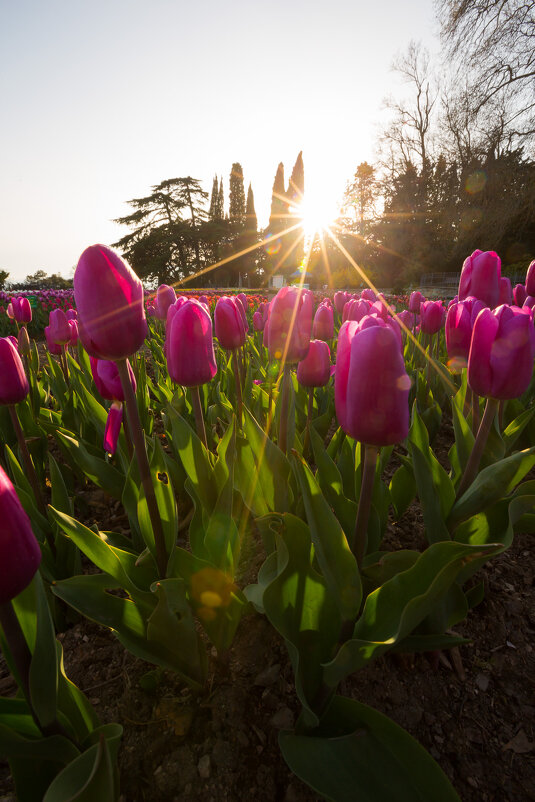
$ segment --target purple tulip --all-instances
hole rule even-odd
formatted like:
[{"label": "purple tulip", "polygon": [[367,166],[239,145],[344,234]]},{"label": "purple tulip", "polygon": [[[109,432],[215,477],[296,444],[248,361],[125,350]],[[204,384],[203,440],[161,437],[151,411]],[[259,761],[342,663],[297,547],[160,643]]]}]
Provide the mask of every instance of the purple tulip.
[{"label": "purple tulip", "polygon": [[92,355],[102,359],[119,360],[129,357],[140,348],[147,334],[147,325],[143,300],[143,289],[141,281],[125,261],[114,250],[102,245],[92,245],[81,254],[74,276],[74,290],[79,322],[79,334],[85,349]]},{"label": "purple tulip", "polygon": [[477,249],[464,261],[459,284],[459,300],[463,300],[470,295],[482,300],[491,310],[499,304],[500,294],[501,260],[495,252],[483,252]]},{"label": "purple tulip", "polygon": [[405,328],[412,332],[415,322],[415,314],[408,310],[402,310],[397,316],[398,321],[400,322],[405,332]]},{"label": "purple tulip", "polygon": [[535,260],[533,260],[528,267],[527,271],[525,288],[527,295],[535,296]]},{"label": "purple tulip", "polygon": [[502,305],[493,311],[489,309],[483,309],[478,315],[473,328],[471,344],[468,361],[468,382],[473,391],[481,396],[502,400],[516,398],[525,392],[532,378],[535,353],[535,331],[529,311],[518,307]]},{"label": "purple tulip", "polygon": [[18,324],[26,324],[32,321],[32,310],[28,298],[24,297],[16,297],[11,299],[11,302],[13,317]]},{"label": "purple tulip", "polygon": [[305,387],[318,387],[325,386],[328,382],[330,378],[330,350],[328,344],[324,341],[320,339],[314,339],[310,341],[309,350],[306,357],[298,363],[297,372],[297,379],[300,384]]},{"label": "purple tulip", "polygon": [[233,350],[244,345],[246,338],[246,331],[243,320],[244,314],[241,302],[235,297],[222,296],[218,300],[216,305],[214,314],[215,330],[216,336],[222,348],[229,350]]},{"label": "purple tulip", "polygon": [[106,452],[113,455],[116,451],[123,418],[123,404],[120,402],[114,401],[109,410],[104,433],[103,447]]},{"label": "purple tulip", "polygon": [[535,306],[535,296],[529,295],[527,295],[522,306],[522,308],[528,308],[533,310]]},{"label": "purple tulip", "polygon": [[71,331],[68,320],[64,311],[57,307],[56,309],[52,310],[49,317],[49,336],[56,345],[65,345],[70,342],[71,336]]},{"label": "purple tulip", "polygon": [[444,322],[445,310],[441,301],[424,301],[420,307],[420,323],[422,332],[432,335],[440,331]]},{"label": "purple tulip", "polygon": [[10,340],[18,352],[19,348],[18,338],[13,335],[8,335],[6,339]]},{"label": "purple tulip", "polygon": [[29,391],[29,385],[19,353],[9,338],[0,338],[0,404],[7,405],[16,404],[22,401],[27,395]]},{"label": "purple tulip", "polygon": [[409,311],[415,314],[419,314],[421,304],[425,301],[425,297],[423,295],[420,291],[413,291],[410,296],[409,301]]},{"label": "purple tulip", "polygon": [[334,313],[331,304],[321,303],[316,311],[313,322],[313,335],[315,339],[326,341],[332,339],[334,336]]},{"label": "purple tulip", "polygon": [[176,294],[174,288],[162,283],[157,290],[155,308],[155,316],[159,319],[166,320],[169,307],[176,302]]},{"label": "purple tulip", "polygon": [[338,314],[342,315],[344,307],[348,299],[348,294],[343,291],[337,291],[334,295],[334,306]]},{"label": "purple tulip", "polygon": [[20,502],[12,484],[0,465],[0,599],[0,604],[5,604],[14,598],[26,588],[33,578],[39,566],[41,559],[41,550],[32,530],[30,521]]},{"label": "purple tulip", "polygon": [[466,302],[459,302],[449,308],[446,319],[445,330],[446,346],[449,358],[456,368],[466,367],[469,353],[472,333],[472,325],[470,308]]},{"label": "purple tulip", "polygon": [[68,320],[71,320],[76,321],[78,316],[76,311],[77,310],[72,308],[67,310],[66,315]]},{"label": "purple tulip", "polygon": [[504,304],[511,305],[513,300],[512,295],[512,291],[511,282],[508,277],[502,276],[500,279],[500,294],[499,303],[500,305]]},{"label": "purple tulip", "polygon": [[341,427],[352,437],[368,445],[385,446],[399,442],[407,437],[409,424],[409,411],[408,400],[410,380],[406,372],[403,358],[394,332],[384,323],[371,323],[366,317],[361,323],[347,322],[342,325],[339,331],[335,381],[335,403],[337,416]]},{"label": "purple tulip", "polygon": [[264,325],[263,315],[260,309],[257,309],[253,315],[253,327],[255,331],[263,331]]},{"label": "purple tulip", "polygon": [[516,284],[513,290],[513,296],[514,304],[519,307],[523,306],[525,300],[527,296],[526,287],[522,284]]},{"label": "purple tulip", "polygon": [[196,387],[209,381],[215,376],[217,369],[213,344],[211,317],[202,304],[194,299],[186,299],[181,305],[176,304],[169,308],[166,335],[166,351],[168,371],[172,380],[178,384],[188,387]]},{"label": "purple tulip", "polygon": [[305,358],[308,351],[312,326],[313,294],[308,290],[286,286],[279,290],[272,302],[272,306],[268,324],[268,346],[272,358],[281,359],[289,363],[298,362]]},{"label": "purple tulip", "polygon": [[50,326],[46,326],[44,329],[48,349],[51,354],[58,356],[62,354],[62,347],[54,342],[51,336]]},{"label": "purple tulip", "polygon": [[[95,384],[99,393],[104,399],[114,401],[124,401],[124,394],[117,366],[115,362],[99,359],[94,357],[90,357],[90,362],[91,370]],[[129,361],[127,359],[127,366],[131,383],[135,394],[136,390],[136,382],[134,373]]]}]

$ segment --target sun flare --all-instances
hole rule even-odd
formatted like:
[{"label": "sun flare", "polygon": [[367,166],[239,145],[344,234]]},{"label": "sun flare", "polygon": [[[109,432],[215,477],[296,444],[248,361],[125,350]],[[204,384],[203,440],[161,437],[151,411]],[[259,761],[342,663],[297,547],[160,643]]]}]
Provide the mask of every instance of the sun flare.
[{"label": "sun flare", "polygon": [[323,236],[323,231],[331,225],[338,215],[336,208],[330,200],[322,195],[315,195],[306,194],[301,200],[290,207],[291,214],[297,219],[302,220],[302,224],[306,240],[314,236],[314,235]]}]

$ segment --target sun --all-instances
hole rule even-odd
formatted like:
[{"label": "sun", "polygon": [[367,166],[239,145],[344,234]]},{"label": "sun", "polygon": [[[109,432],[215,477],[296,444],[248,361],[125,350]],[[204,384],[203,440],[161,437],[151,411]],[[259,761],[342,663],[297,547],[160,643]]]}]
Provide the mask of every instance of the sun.
[{"label": "sun", "polygon": [[338,212],[331,200],[321,194],[315,195],[307,193],[298,203],[293,204],[290,208],[291,215],[296,217],[296,221],[301,220],[306,240],[316,235],[322,238],[324,230],[328,228],[338,216]]}]

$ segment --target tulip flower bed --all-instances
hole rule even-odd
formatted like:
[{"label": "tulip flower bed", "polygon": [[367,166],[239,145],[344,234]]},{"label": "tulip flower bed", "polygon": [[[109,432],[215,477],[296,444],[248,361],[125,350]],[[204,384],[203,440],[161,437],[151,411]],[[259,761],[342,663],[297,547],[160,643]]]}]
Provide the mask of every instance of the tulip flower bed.
[{"label": "tulip flower bed", "polygon": [[0,340],[1,483],[0,645],[6,661],[0,676],[0,741],[21,800],[59,802],[68,799],[205,799],[464,800],[524,798],[533,784],[533,719],[525,679],[533,670],[530,536],[535,530],[535,334],[531,304],[535,265],[528,271],[523,306],[514,305],[496,254],[476,252],[464,263],[459,296],[448,308],[414,293],[402,311],[371,291],[318,299],[306,290],[283,288],[269,304],[243,295],[188,298],[163,285],[152,300],[148,327],[142,284],[115,252],[94,245],[81,256],[74,279],[76,312],[54,308],[45,331],[51,355],[31,346],[25,326],[26,305],[12,305],[19,337]]}]

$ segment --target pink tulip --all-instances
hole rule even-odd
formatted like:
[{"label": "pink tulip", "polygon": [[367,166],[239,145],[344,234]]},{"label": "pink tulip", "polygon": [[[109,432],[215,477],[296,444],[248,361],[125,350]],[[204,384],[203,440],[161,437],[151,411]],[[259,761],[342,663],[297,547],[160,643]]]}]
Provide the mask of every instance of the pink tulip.
[{"label": "pink tulip", "polygon": [[377,300],[377,296],[375,292],[370,288],[365,288],[361,293],[360,295],[361,299],[368,300],[372,304]]},{"label": "pink tulip", "polygon": [[272,358],[281,359],[289,363],[302,361],[308,352],[312,326],[313,294],[308,290],[302,290],[298,288],[286,286],[279,290],[272,302],[271,312],[268,323],[268,346]]},{"label": "pink tulip", "polygon": [[[99,393],[104,399],[113,401],[117,400],[124,401],[124,394],[116,362],[103,360],[90,356],[90,362],[91,370],[95,384]],[[127,359],[127,366],[131,382],[135,394],[136,390],[136,382],[134,373],[129,361]]]},{"label": "pink tulip", "polygon": [[334,314],[331,306],[323,303],[321,303],[316,311],[313,322],[313,335],[315,339],[324,341],[332,339],[334,336]]},{"label": "pink tulip", "polygon": [[253,327],[255,331],[263,331],[264,327],[264,322],[262,313],[259,309],[254,312],[253,317]]},{"label": "pink tulip", "polygon": [[188,387],[195,387],[210,381],[215,375],[217,371],[212,334],[212,321],[203,304],[193,299],[188,299],[178,306],[174,305],[169,309],[167,322],[166,341],[166,351],[168,371],[172,380],[178,384]]},{"label": "pink tulip", "polygon": [[468,359],[472,333],[472,326],[470,308],[466,302],[459,302],[449,308],[446,319],[445,330],[446,346],[449,358],[459,367],[465,367],[467,363]]},{"label": "pink tulip", "polygon": [[493,311],[489,309],[483,309],[478,315],[474,325],[468,361],[468,382],[473,391],[481,396],[502,400],[516,398],[525,392],[532,378],[535,353],[535,331],[531,317],[528,311],[519,307],[502,305]]},{"label": "pink tulip", "polygon": [[318,387],[325,386],[328,382],[330,378],[330,350],[328,344],[324,341],[319,339],[315,339],[310,341],[309,351],[304,359],[298,363],[297,372],[297,379],[300,384],[305,387]]},{"label": "pink tulip", "polygon": [[483,252],[477,249],[464,261],[459,284],[459,300],[463,300],[470,295],[482,300],[489,308],[494,308],[498,305],[500,296],[501,261],[496,252]]},{"label": "pink tulip", "polygon": [[407,437],[409,424],[409,411],[408,400],[410,380],[406,372],[403,358],[394,332],[384,323],[371,323],[366,317],[361,323],[345,322],[339,331],[335,381],[335,403],[338,420],[343,429],[352,437],[368,445],[385,446],[399,442]]},{"label": "pink tulip", "polygon": [[76,321],[78,316],[76,311],[77,310],[72,308],[67,310],[66,315],[68,320],[71,320]]},{"label": "pink tulip", "polygon": [[343,312],[343,309],[348,299],[348,293],[341,291],[337,291],[334,295],[334,306],[337,312],[340,316]]},{"label": "pink tulip", "polygon": [[49,321],[49,336],[56,345],[66,345],[71,340],[71,331],[68,320],[64,311],[59,308],[57,308],[50,312]]},{"label": "pink tulip", "polygon": [[51,336],[51,327],[47,325],[44,329],[48,349],[51,354],[58,356],[62,354],[62,347],[54,342]]},{"label": "pink tulip", "polygon": [[74,290],[79,322],[79,333],[84,347],[90,355],[109,360],[121,360],[134,354],[141,346],[147,334],[147,325],[143,300],[143,287],[138,277],[125,261],[114,250],[102,245],[92,245],[81,254],[74,276]]},{"label": "pink tulip", "polygon": [[246,338],[246,331],[243,319],[244,315],[242,306],[240,301],[234,297],[222,296],[217,301],[214,313],[215,332],[218,340],[222,348],[229,350],[233,350],[244,345]]},{"label": "pink tulip", "polygon": [[420,314],[420,309],[421,303],[426,299],[420,291],[413,291],[410,296],[409,301],[409,311],[416,314]]},{"label": "pink tulip", "polygon": [[20,502],[12,484],[0,465],[0,555],[0,603],[4,604],[13,599],[28,586],[38,569],[41,559],[41,550],[32,530],[30,521]]},{"label": "pink tulip", "polygon": [[346,322],[346,320],[354,320],[358,322],[366,315],[370,313],[372,305],[367,299],[351,299],[345,304],[342,317],[342,322]]},{"label": "pink tulip", "polygon": [[17,404],[23,400],[28,395],[29,389],[29,385],[19,353],[10,338],[0,338],[0,404],[7,405]]},{"label": "pink tulip", "polygon": [[71,347],[75,347],[78,341],[79,336],[78,329],[78,325],[77,320],[73,319],[69,319],[68,322],[71,334],[69,344]]},{"label": "pink tulip", "polygon": [[500,294],[499,303],[500,305],[504,304],[511,305],[513,300],[512,295],[511,281],[508,277],[502,276],[500,279]]},{"label": "pink tulip", "polygon": [[26,324],[32,321],[32,310],[28,298],[24,297],[16,297],[11,300],[11,302],[13,317],[18,324]]},{"label": "pink tulip", "polygon": [[157,291],[155,307],[155,316],[159,319],[166,320],[168,309],[176,300],[176,294],[174,288],[162,283],[158,288]]},{"label": "pink tulip", "polygon": [[513,290],[513,296],[514,304],[519,307],[523,306],[525,300],[527,296],[526,287],[522,284],[516,284]]},{"label": "pink tulip", "polygon": [[103,447],[106,452],[113,455],[116,451],[123,418],[123,403],[114,400],[109,410],[104,433]]},{"label": "pink tulip", "polygon": [[420,307],[421,332],[432,335],[440,331],[444,322],[445,310],[441,302],[442,301],[424,301]]}]

